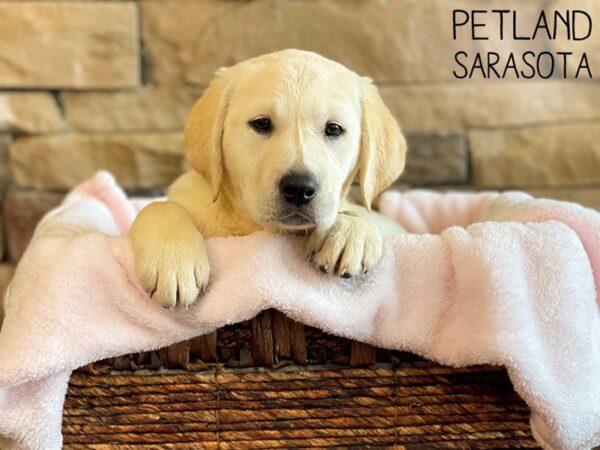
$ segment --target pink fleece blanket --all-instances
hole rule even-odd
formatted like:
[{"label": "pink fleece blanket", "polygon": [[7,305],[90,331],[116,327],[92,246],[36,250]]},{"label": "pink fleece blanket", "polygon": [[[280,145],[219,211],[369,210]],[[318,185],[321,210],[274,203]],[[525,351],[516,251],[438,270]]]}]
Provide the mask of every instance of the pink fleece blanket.
[{"label": "pink fleece blanket", "polygon": [[130,244],[124,236],[141,204],[129,201],[110,175],[102,172],[73,191],[59,208],[45,217],[18,267],[7,296],[6,315],[0,335],[0,435],[5,439],[3,448],[52,450],[60,448],[62,407],[70,371],[91,361],[161,347],[211,331],[223,325],[248,319],[271,306],[295,319],[333,333],[390,348],[408,350],[446,364],[457,366],[485,363],[505,365],[516,390],[531,406],[531,427],[536,438],[545,449],[586,449],[600,443],[600,329],[597,288],[600,284],[600,215],[577,205],[546,200],[535,200],[524,194],[439,194],[422,191],[386,194],[380,206],[383,213],[401,223],[411,234],[387,238],[383,260],[368,276],[350,281],[323,275],[306,263],[300,239],[259,233],[245,237],[215,239],[208,241],[212,280],[208,293],[186,312],[160,309],[141,289],[134,273]]}]

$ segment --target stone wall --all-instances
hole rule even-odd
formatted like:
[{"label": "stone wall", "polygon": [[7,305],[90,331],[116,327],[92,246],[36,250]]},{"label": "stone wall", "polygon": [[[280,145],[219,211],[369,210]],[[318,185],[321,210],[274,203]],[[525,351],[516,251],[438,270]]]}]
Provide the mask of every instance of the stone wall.
[{"label": "stone wall", "polygon": [[[376,80],[385,100],[402,125],[409,141],[408,167],[398,185],[467,189],[525,189],[537,195],[573,200],[600,209],[600,82],[593,80],[553,79],[456,80],[453,75],[455,51],[484,52],[492,48],[505,57],[510,51],[587,51],[592,68],[600,72],[600,2],[596,0],[379,0],[272,0],[0,1],[0,183],[2,187],[4,236],[1,249],[0,284],[10,277],[9,265],[17,261],[39,216],[59,201],[63,192],[102,168],[111,170],[129,191],[152,193],[165,187],[183,170],[181,130],[188,112],[216,69],[259,54],[290,47],[316,51]],[[518,8],[520,22],[532,22],[542,10],[578,8],[587,10],[595,21],[594,35],[583,44],[539,39],[529,41],[452,39],[452,7],[468,9]]]}]

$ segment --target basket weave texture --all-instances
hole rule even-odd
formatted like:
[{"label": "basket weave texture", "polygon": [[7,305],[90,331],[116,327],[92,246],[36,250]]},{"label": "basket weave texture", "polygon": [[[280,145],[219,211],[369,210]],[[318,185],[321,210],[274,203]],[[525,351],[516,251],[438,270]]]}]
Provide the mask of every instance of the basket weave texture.
[{"label": "basket weave texture", "polygon": [[292,321],[276,311],[266,311],[250,321],[221,329],[209,335],[153,352],[116,358],[87,366],[72,376],[65,405],[63,428],[65,449],[216,449],[321,448],[493,449],[500,448],[538,448],[529,431],[527,407],[514,391],[504,371],[494,367],[454,369],[423,361],[414,355],[384,350],[332,336]]}]

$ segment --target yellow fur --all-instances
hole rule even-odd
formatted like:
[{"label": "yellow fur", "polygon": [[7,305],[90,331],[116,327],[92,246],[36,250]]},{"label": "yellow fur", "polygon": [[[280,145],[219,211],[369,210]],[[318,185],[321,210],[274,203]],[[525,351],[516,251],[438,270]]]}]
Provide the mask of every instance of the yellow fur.
[{"label": "yellow fur", "polygon": [[[154,204],[142,211],[132,226],[130,234],[135,254],[136,269],[143,285],[161,305],[168,307],[191,305],[208,281],[209,269],[203,238],[245,235],[261,229],[308,233],[307,247],[322,270],[344,276],[355,276],[369,270],[380,258],[382,251],[381,233],[400,232],[399,227],[368,211],[374,198],[399,176],[404,166],[405,142],[395,121],[383,103],[370,79],[361,77],[342,66],[313,53],[295,50],[286,50],[249,60],[227,69],[221,69],[193,109],[185,129],[185,152],[193,170],[179,178],[169,189],[169,201]],[[311,203],[311,220],[300,226],[287,226],[281,218],[282,198],[277,186],[280,179],[291,171],[309,171],[319,182],[319,193]],[[365,208],[350,204],[346,198],[350,184],[358,172],[360,176],[362,197]],[[267,135],[258,133],[249,126],[249,121],[265,115],[273,120],[273,131]],[[345,132],[334,139],[324,135],[325,124],[331,121],[342,124]]]}]

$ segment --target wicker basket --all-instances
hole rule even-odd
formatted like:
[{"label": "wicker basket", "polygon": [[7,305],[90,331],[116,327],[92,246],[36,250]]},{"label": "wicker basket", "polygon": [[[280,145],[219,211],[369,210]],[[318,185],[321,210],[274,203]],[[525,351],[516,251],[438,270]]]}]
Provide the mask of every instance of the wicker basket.
[{"label": "wicker basket", "polygon": [[[221,329],[214,333],[158,351],[115,358],[86,366],[72,376],[65,404],[63,429],[65,449],[183,449],[308,448],[355,448],[384,447],[418,449],[465,449],[536,448],[528,427],[528,409],[515,393],[504,371],[498,368],[480,367],[456,370],[425,362],[411,354],[384,350],[333,336],[292,321],[276,311],[267,311],[250,321]],[[37,221],[61,200],[61,195],[13,192],[4,197],[4,217],[10,260],[16,263],[28,243]]]},{"label": "wicker basket", "polygon": [[229,449],[260,448],[361,448],[380,447],[420,449],[537,448],[528,427],[528,408],[514,392],[504,370],[492,367],[453,369],[426,362],[411,354],[384,350],[333,336],[295,322],[275,311],[266,311],[254,319],[187,342],[153,352],[115,358],[86,366],[72,377],[65,405],[63,430],[66,448]]}]

